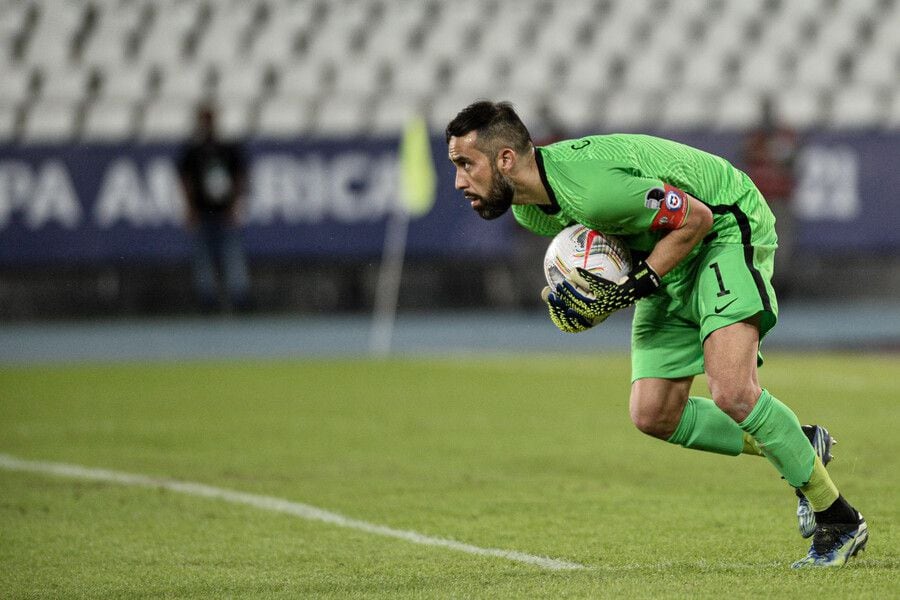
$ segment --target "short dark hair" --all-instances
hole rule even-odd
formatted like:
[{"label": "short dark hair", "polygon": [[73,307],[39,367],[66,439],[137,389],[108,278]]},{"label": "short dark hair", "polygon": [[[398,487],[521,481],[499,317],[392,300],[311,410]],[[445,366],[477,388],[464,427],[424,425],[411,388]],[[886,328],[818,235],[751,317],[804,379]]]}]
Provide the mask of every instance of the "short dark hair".
[{"label": "short dark hair", "polygon": [[448,144],[451,137],[461,137],[472,131],[477,131],[476,147],[493,158],[502,147],[510,147],[520,153],[526,152],[532,144],[531,136],[509,101],[497,102],[480,100],[464,108],[447,126],[445,132],[445,139]]}]

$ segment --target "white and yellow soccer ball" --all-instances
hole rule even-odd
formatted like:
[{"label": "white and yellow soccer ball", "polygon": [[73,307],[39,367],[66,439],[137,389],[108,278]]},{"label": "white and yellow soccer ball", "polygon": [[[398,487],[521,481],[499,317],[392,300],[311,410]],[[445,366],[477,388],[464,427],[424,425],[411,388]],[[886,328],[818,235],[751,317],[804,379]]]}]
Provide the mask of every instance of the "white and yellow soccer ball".
[{"label": "white and yellow soccer ball", "polygon": [[631,271],[631,257],[629,249],[617,238],[590,229],[577,223],[566,228],[556,235],[547,249],[543,264],[545,276],[549,286],[552,290],[577,268],[582,268],[595,275],[616,283]]}]

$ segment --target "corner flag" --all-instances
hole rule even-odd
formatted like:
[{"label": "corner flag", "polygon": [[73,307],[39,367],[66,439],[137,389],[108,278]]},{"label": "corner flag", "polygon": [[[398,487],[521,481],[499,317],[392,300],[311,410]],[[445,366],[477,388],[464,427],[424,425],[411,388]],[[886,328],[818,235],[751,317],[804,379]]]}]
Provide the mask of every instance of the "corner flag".
[{"label": "corner flag", "polygon": [[422,116],[415,116],[409,120],[404,129],[400,143],[399,154],[399,193],[401,204],[410,216],[421,217],[428,213],[434,204],[436,192],[436,175],[427,125]]}]

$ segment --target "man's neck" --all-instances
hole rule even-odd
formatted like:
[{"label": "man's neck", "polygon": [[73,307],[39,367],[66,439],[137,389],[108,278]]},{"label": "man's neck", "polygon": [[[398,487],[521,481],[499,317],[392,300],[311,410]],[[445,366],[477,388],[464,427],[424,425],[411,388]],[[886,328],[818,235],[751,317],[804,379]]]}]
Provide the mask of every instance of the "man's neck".
[{"label": "man's neck", "polygon": [[515,193],[513,203],[521,205],[550,205],[551,201],[541,177],[537,162],[536,148],[532,146],[531,152],[524,156],[522,163],[518,165],[517,172],[510,176],[513,182]]}]

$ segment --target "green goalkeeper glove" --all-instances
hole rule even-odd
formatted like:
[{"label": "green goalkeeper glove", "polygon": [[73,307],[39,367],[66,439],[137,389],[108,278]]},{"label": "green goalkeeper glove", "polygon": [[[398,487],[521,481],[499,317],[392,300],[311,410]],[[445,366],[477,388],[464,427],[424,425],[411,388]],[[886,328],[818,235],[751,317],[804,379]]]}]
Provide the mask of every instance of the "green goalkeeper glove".
[{"label": "green goalkeeper glove", "polygon": [[660,278],[652,268],[643,261],[639,261],[629,274],[617,283],[612,282],[579,268],[560,284],[556,288],[555,298],[557,303],[566,306],[566,316],[572,313],[584,321],[591,322],[599,318],[605,319],[610,313],[632,305],[638,300],[651,295],[659,288]]}]

